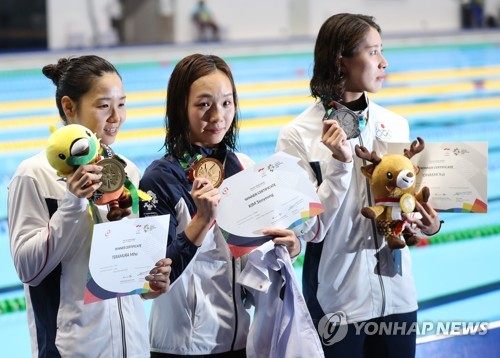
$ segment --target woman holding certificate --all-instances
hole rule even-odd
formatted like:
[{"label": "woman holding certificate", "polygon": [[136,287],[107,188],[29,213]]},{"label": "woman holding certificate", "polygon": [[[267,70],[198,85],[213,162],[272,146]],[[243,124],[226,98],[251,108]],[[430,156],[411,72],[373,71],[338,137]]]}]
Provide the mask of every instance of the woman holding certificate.
[{"label": "woman holding certificate", "polygon": [[[65,180],[56,174],[56,170],[49,165],[46,155],[44,150],[21,163],[8,187],[8,219],[11,250],[17,272],[24,284],[33,356],[48,357],[149,357],[149,348],[147,322],[142,300],[138,295],[130,295],[84,304],[91,246],[92,229],[95,222],[106,221],[107,206],[101,206],[91,212],[88,198],[101,186],[102,167],[94,164],[79,165]],[[42,72],[56,85],[56,104],[64,124],[80,124],[93,131],[103,144],[112,145],[125,119],[125,95],[121,77],[113,65],[99,56],[82,56],[73,58],[61,58],[58,63],[45,66]],[[156,290],[143,294],[145,298],[153,298],[168,290],[171,259],[161,259],[146,278]],[[138,168],[128,160],[125,169],[131,181],[137,186],[140,174]]]},{"label": "woman holding certificate", "polygon": [[[318,100],[280,131],[276,151],[283,150],[302,159],[301,163],[315,186],[325,210],[308,230],[304,228],[304,239],[308,240],[303,271],[303,291],[312,317],[323,342],[326,356],[356,356],[411,357],[415,356],[416,332],[398,330],[385,334],[368,335],[358,328],[367,323],[409,327],[416,322],[417,303],[409,248],[391,251],[373,223],[361,215],[361,208],[372,202],[368,184],[360,169],[364,162],[353,154],[356,145],[365,146],[370,153],[373,149],[380,155],[384,155],[386,142],[409,142],[409,126],[406,119],[370,101],[366,93],[377,93],[381,88],[388,64],[382,53],[381,29],[370,16],[343,13],[332,16],[321,26],[315,45],[313,77],[310,82],[311,94]],[[433,235],[441,228],[438,215],[431,205],[416,203],[422,218],[405,218],[409,223],[415,225],[423,234]],[[343,324],[343,336],[332,337],[329,320]]]},{"label": "woman holding certificate", "polygon": [[[191,356],[244,357],[250,321],[250,316],[246,308],[250,306],[249,298],[242,286],[237,282],[245,257],[235,259],[231,254],[220,228],[214,222],[220,197],[217,187],[223,180],[252,164],[248,157],[234,153],[238,126],[238,101],[233,77],[228,65],[218,56],[195,54],[181,60],[175,67],[169,81],[167,90],[165,156],[155,161],[146,169],[139,188],[153,197],[152,201],[141,206],[141,216],[170,214],[171,219],[167,257],[172,258],[172,280],[176,279],[167,295],[163,295],[154,301],[150,318],[151,345],[152,357],[165,357],[183,355]],[[275,244],[284,244],[292,257],[300,254],[300,242],[291,230],[269,229],[262,234],[273,236]],[[192,259],[192,262],[180,276],[177,265]]]}]

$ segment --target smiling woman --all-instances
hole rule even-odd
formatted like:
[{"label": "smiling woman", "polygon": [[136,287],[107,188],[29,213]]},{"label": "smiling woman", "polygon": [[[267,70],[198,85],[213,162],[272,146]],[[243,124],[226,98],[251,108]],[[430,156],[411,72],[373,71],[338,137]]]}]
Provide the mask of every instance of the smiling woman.
[{"label": "smiling woman", "polygon": [[[452,141],[487,141],[489,146],[488,169],[488,214],[443,214],[446,223],[441,232],[429,241],[429,245],[412,249],[411,253],[419,303],[418,321],[451,321],[458,319],[474,322],[500,319],[498,253],[500,249],[500,227],[497,220],[500,210],[500,129],[499,105],[500,101],[500,48],[498,44],[498,33],[469,32],[453,34],[444,38],[429,36],[425,38],[384,36],[384,55],[390,63],[383,89],[372,97],[375,101],[408,118],[413,137],[422,136],[427,142]],[[313,43],[308,39],[299,43],[291,41],[269,44],[269,50],[250,55],[245,50],[245,44],[227,46],[224,53],[237,82],[240,117],[239,148],[257,162],[273,154],[279,130],[309,105],[308,85],[311,68]],[[0,300],[17,300],[24,297],[10,254],[7,223],[7,186],[20,162],[43,148],[49,135],[49,125],[59,121],[53,97],[53,86],[39,71],[49,54],[17,54],[6,70],[10,57],[1,56],[0,89],[0,236]],[[112,148],[144,169],[156,158],[165,138],[163,119],[165,99],[165,83],[178,60],[177,53],[186,51],[186,46],[163,45],[148,51],[146,47],[109,50],[105,56],[120,56],[116,64],[123,78],[126,94],[127,118]],[[31,357],[26,311],[16,311],[11,308],[0,315],[0,357]],[[296,265],[297,275],[301,276],[303,256],[299,256]],[[491,333],[476,338],[481,342],[470,347],[484,347],[483,340],[489,338]],[[159,61],[155,54],[162,49],[170,54]],[[436,354],[448,354],[448,347],[440,347]],[[132,55],[135,61],[126,61]],[[190,50],[200,49],[198,44]]]},{"label": "smiling woman", "polygon": [[[233,76],[228,64],[220,57],[213,55],[194,54],[185,57],[175,66],[168,84],[167,93],[165,155],[148,166],[140,183],[140,188],[156,199],[155,205],[143,205],[141,215],[146,216],[170,214],[170,221],[167,254],[173,261],[172,281],[176,279],[178,274],[177,263],[190,260],[194,261],[173,286],[170,293],[157,298],[153,303],[150,318],[151,357],[165,357],[189,355],[245,357],[251,344],[247,341],[250,325],[250,315],[246,302],[252,301],[238,280],[244,267],[242,263],[245,258],[232,257],[223,232],[215,222],[221,197],[216,187],[222,179],[228,178],[253,164],[247,156],[235,152],[238,123],[238,99]],[[270,236],[276,244],[284,244],[290,255],[299,255],[301,246],[292,230],[278,229],[264,234]],[[177,257],[171,255],[171,249],[179,246],[185,247],[185,254]]]},{"label": "smiling woman", "polygon": [[[66,124],[80,124],[88,128],[97,135],[103,143],[109,145],[113,144],[121,126],[126,121],[125,96],[121,77],[114,67],[106,61],[96,56],[82,56],[81,58],[61,59],[57,65],[48,65],[43,68],[44,75],[51,79],[57,87],[56,94],[56,101],[60,116]],[[92,76],[88,69],[93,66],[100,69],[99,76]],[[70,72],[73,76],[63,75]]]},{"label": "smiling woman", "polygon": [[[147,356],[149,349],[146,318],[141,298],[137,294],[83,305],[86,284],[93,225],[106,220],[107,205],[99,205],[97,200],[88,199],[101,187],[102,167],[94,163],[69,161],[68,155],[58,150],[49,159],[44,150],[20,163],[8,187],[8,213],[9,235],[14,266],[19,278],[24,284],[33,356],[86,356],[89,341],[99,341],[103,344],[92,344],[92,354],[110,356],[122,355]],[[114,66],[99,56],[83,56],[69,59],[61,58],[58,63],[45,66],[42,71],[56,85],[56,101],[61,119],[67,124],[63,129],[71,129],[80,124],[77,138],[92,137],[96,147],[92,156],[99,154],[106,156],[102,145],[99,150],[97,137],[105,144],[113,144],[120,125],[125,121],[124,93],[121,78]],[[169,285],[168,277],[170,270],[168,259],[162,259],[153,270],[160,275],[147,275],[146,280],[154,280],[157,291],[142,294],[151,298],[165,292]],[[137,187],[140,175],[138,168],[131,162],[127,161],[126,171],[131,181]],[[68,137],[68,133],[55,138],[48,148],[59,148]],[[65,164],[58,173],[51,165],[55,162]],[[118,208],[121,217],[130,214]],[[66,180],[60,180],[63,174]]]},{"label": "smiling woman", "polygon": [[234,95],[232,85],[228,77],[221,71],[217,70],[212,73],[197,80],[191,86],[188,104],[188,113],[191,143],[204,147],[213,147],[218,145],[223,139],[231,125],[235,116],[235,105],[233,101]]}]

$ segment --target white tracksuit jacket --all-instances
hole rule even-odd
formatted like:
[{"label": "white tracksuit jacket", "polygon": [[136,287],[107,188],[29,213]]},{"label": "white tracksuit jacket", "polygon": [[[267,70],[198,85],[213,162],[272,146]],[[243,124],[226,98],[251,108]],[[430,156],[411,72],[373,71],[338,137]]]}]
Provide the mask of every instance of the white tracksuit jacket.
[{"label": "white tracksuit jacket", "polygon": [[[216,223],[208,232],[202,244],[192,259],[188,255],[173,259],[173,263],[184,260],[190,263],[180,275],[176,275],[168,293],[155,299],[152,306],[149,323],[151,351],[155,352],[182,355],[199,355],[224,353],[245,348],[250,320],[250,315],[246,308],[247,296],[237,280],[243,268],[245,257],[233,258],[225,239]],[[180,241],[186,241],[184,230],[197,210],[190,193],[192,185],[177,159],[168,156],[152,162],[145,171],[141,183],[141,189],[153,197],[153,201],[141,204],[141,215],[148,216],[170,214],[169,247]],[[228,152],[227,157],[218,159],[224,164],[226,177],[240,171],[254,163],[247,157]],[[210,149],[198,147],[197,151],[205,157],[212,153]]]},{"label": "white tracksuit jacket", "polygon": [[[84,305],[83,301],[87,279],[91,239],[91,220],[88,210],[88,200],[78,198],[66,190],[66,183],[59,178],[47,160],[44,151],[20,163],[8,187],[8,216],[11,251],[17,273],[24,284],[33,357],[43,356],[82,357],[149,357],[148,327],[143,304],[138,294]],[[126,171],[134,184],[138,185],[140,173],[135,165],[128,161]],[[106,220],[107,207],[100,207],[101,217]]]},{"label": "white tracksuit jacket", "polygon": [[417,307],[416,294],[412,271],[410,253],[406,246],[402,251],[402,276],[396,272],[392,254],[383,237],[376,232],[372,221],[362,216],[360,212],[361,208],[373,204],[373,198],[369,197],[368,184],[360,169],[364,162],[354,154],[354,148],[356,144],[364,145],[369,151],[376,150],[380,156],[386,153],[386,142],[409,142],[409,126],[406,119],[370,101],[368,122],[360,137],[349,140],[354,157],[352,163],[343,163],[333,158],[330,150],[321,143],[322,121],[325,111],[323,106],[319,101],[311,106],[281,130],[278,140],[276,150],[286,152],[302,159],[300,164],[309,174],[311,180],[317,187],[317,191],[325,210],[316,220],[312,220],[309,229],[304,227],[301,233],[305,240],[319,244],[308,243],[303,274],[303,290],[313,320],[317,323],[323,315],[340,311],[345,313],[348,323],[363,321],[382,316],[415,311]]}]

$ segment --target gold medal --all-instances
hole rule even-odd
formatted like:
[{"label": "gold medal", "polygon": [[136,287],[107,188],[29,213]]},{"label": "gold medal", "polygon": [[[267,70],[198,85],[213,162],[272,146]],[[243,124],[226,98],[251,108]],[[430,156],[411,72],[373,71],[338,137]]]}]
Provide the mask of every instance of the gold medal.
[{"label": "gold medal", "polygon": [[404,193],[400,199],[400,203],[401,209],[404,213],[410,213],[414,211],[416,206],[416,200],[415,196],[409,193]]},{"label": "gold medal", "polygon": [[123,164],[119,160],[111,158],[105,158],[96,163],[103,168],[101,172],[102,175],[101,180],[102,184],[98,191],[105,193],[112,193],[116,191],[123,186],[125,181],[126,175]]},{"label": "gold medal", "polygon": [[211,158],[204,158],[194,164],[192,169],[194,178],[207,178],[213,185],[216,189],[221,184],[224,178],[224,170],[223,166],[217,159]]}]

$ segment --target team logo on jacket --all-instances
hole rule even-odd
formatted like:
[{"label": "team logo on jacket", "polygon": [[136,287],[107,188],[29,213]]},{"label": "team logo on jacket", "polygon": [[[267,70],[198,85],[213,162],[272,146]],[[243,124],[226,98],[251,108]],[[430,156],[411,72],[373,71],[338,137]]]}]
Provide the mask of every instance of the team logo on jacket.
[{"label": "team logo on jacket", "polygon": [[150,211],[156,208],[156,204],[158,203],[157,195],[153,192],[150,190],[148,190],[147,193],[152,199],[149,201],[144,201],[143,207],[145,208],[143,209]]},{"label": "team logo on jacket", "polygon": [[339,311],[334,313],[330,313],[323,316],[319,322],[318,327],[318,332],[323,345],[329,346],[344,339],[347,334],[348,330],[346,315],[343,311]]},{"label": "team logo on jacket", "polygon": [[391,133],[391,132],[387,126],[382,122],[377,122],[375,125],[375,134],[378,139],[384,141],[390,140],[392,136]]}]

